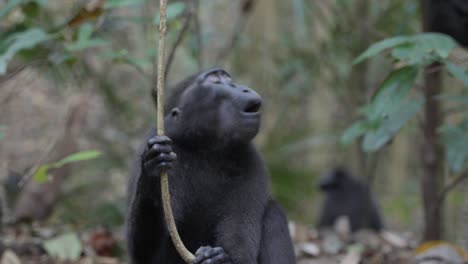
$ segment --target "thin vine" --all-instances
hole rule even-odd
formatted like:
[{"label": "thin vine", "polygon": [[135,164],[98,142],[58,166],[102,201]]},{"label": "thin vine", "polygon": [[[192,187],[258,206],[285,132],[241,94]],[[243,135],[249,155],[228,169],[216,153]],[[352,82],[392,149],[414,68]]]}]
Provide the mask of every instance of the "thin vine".
[{"label": "thin vine", "polygon": [[[158,135],[164,135],[164,113],[163,109],[164,87],[164,79],[165,75],[164,70],[165,45],[166,25],[166,14],[167,0],[160,0],[160,12],[158,56],[157,92],[157,131]],[[167,172],[163,172],[161,176],[161,185],[162,197],[165,219],[172,241],[177,251],[186,263],[192,263],[195,257],[192,253],[188,251],[181,240],[176,227],[170,202],[169,185]]]}]

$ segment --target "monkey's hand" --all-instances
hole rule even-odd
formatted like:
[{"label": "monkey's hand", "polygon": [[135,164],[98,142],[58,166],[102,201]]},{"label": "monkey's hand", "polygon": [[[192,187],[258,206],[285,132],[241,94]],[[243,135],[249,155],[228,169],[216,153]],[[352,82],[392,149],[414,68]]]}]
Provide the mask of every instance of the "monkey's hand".
[{"label": "monkey's hand", "polygon": [[232,262],[230,258],[224,250],[223,248],[219,247],[213,247],[207,246],[205,247],[201,247],[197,250],[195,254],[195,258],[191,264],[232,264]]},{"label": "monkey's hand", "polygon": [[142,171],[150,177],[159,177],[162,171],[170,169],[177,157],[175,153],[172,150],[172,142],[170,138],[166,136],[162,135],[163,136],[155,136],[149,139],[147,143],[147,146],[144,151],[142,157]]}]

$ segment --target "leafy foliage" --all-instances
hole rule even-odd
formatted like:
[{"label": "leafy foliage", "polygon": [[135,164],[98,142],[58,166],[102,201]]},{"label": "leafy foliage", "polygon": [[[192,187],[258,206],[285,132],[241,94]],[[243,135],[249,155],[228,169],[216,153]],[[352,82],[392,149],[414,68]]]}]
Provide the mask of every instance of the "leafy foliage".
[{"label": "leafy foliage", "polygon": [[447,59],[452,50],[456,47],[456,42],[450,37],[446,35],[437,33],[425,33],[413,36],[399,36],[381,41],[369,47],[365,52],[355,59],[354,63],[356,64],[373,57],[384,51],[391,49],[391,56],[395,59],[411,65],[418,65],[422,66],[430,64],[435,61]]},{"label": "leafy foliage", "polygon": [[418,99],[408,100],[405,99],[411,88],[417,76],[417,68],[411,66],[407,66],[393,72],[382,85],[373,99],[371,103],[361,108],[361,112],[366,116],[366,120],[358,122],[346,130],[342,136],[341,143],[348,144],[358,137],[364,134],[363,149],[367,151],[376,151],[391,139],[404,125],[411,118],[419,111],[422,105],[422,100]]},{"label": "leafy foliage", "polygon": [[119,8],[128,6],[139,5],[144,3],[144,0],[109,0],[105,2],[104,8],[108,9],[113,8]]},{"label": "leafy foliage", "polygon": [[[392,71],[386,80],[380,87],[370,103],[360,109],[361,113],[365,115],[365,119],[357,122],[348,128],[343,134],[341,140],[342,144],[349,144],[363,135],[362,148],[366,151],[375,151],[379,149],[394,137],[400,129],[406,125],[421,109],[424,102],[420,99],[406,99],[418,75],[426,66],[436,62],[446,66],[448,72],[454,77],[462,81],[465,87],[468,87],[468,75],[467,70],[451,62],[449,56],[456,46],[456,42],[451,37],[436,33],[427,33],[413,36],[400,36],[384,40],[372,45],[363,53],[354,60],[355,64],[371,58],[385,51],[390,50],[389,54],[395,60],[395,64],[403,64],[407,66]],[[468,160],[466,124],[464,123],[458,126],[448,124],[442,128],[449,166],[454,171],[460,171],[465,167]],[[454,95],[456,96],[440,96],[439,99],[444,100],[450,99],[451,102],[466,103],[466,96]]]},{"label": "leafy foliage", "polygon": [[84,23],[86,24],[81,25],[78,32],[78,37],[76,41],[72,43],[66,45],[66,49],[69,51],[76,51],[94,47],[101,46],[108,44],[108,42],[100,38],[94,38],[92,37],[93,29],[92,25],[88,23]]},{"label": "leafy foliage", "polygon": [[450,169],[456,172],[460,172],[464,167],[468,160],[468,118],[465,121],[458,125],[447,125],[441,128],[442,135],[446,148],[446,154],[448,162]]},{"label": "leafy foliage", "polygon": [[46,164],[39,167],[34,174],[33,178],[36,182],[41,183],[42,183],[46,182],[49,178],[48,171],[51,169],[56,169],[61,167],[67,164],[82,161],[98,158],[101,154],[99,151],[90,150],[92,151],[84,151],[75,153],[68,156],[57,162],[50,164]]},{"label": "leafy foliage", "polygon": [[446,62],[447,69],[450,74],[454,77],[458,79],[463,81],[465,87],[468,88],[468,73],[467,69],[464,69],[450,62]]},{"label": "leafy foliage", "polygon": [[32,28],[25,31],[16,33],[11,35],[0,43],[0,75],[6,73],[8,63],[18,52],[22,50],[31,48],[35,46],[52,38],[52,36],[46,33],[41,29],[37,28]]},{"label": "leafy foliage", "polygon": [[[0,75],[6,74],[8,63],[16,56],[22,56],[27,60],[33,57],[47,58],[49,63],[50,61],[54,67],[60,65],[64,62],[76,62],[78,53],[90,48],[110,46],[111,42],[94,34],[99,30],[99,25],[95,22],[97,17],[101,16],[104,12],[110,12],[112,9],[136,5],[144,3],[144,1],[113,0],[105,1],[103,6],[91,11],[83,9],[74,17],[62,26],[49,26],[52,30],[43,27],[39,27],[37,21],[33,21],[28,17],[39,17],[36,15],[42,11],[42,17],[47,17],[46,0],[14,0],[8,2],[6,5],[0,8],[0,18],[5,16],[15,9],[19,9],[28,18],[23,22],[14,23],[3,32],[0,41]],[[149,62],[141,59],[136,59],[128,54],[123,55],[120,51],[113,54],[120,56],[118,63],[125,63],[140,69],[149,65]],[[180,3],[174,3],[172,8],[173,16],[180,14],[179,9],[181,8]],[[30,13],[30,4],[34,4],[34,15]],[[21,54],[25,50],[30,50],[33,52]],[[76,36],[70,42],[70,36]]]}]

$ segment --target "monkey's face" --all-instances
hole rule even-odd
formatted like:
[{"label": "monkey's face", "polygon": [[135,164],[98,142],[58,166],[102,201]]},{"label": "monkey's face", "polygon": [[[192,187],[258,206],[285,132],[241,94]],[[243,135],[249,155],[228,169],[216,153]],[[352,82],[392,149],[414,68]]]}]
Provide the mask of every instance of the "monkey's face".
[{"label": "monkey's face", "polygon": [[350,175],[347,171],[342,168],[338,167],[329,172],[320,178],[319,182],[319,186],[322,191],[330,192],[331,191],[335,190],[339,190],[344,183],[350,181]]},{"label": "monkey's face", "polygon": [[178,112],[173,116],[174,120],[170,123],[180,130],[184,131],[184,137],[193,139],[201,137],[207,137],[211,138],[213,143],[220,143],[219,139],[225,143],[246,143],[252,140],[258,132],[260,124],[262,99],[255,91],[247,87],[234,83],[228,73],[221,69],[215,69],[205,72],[199,75],[191,86],[187,88],[181,96],[178,109],[172,110]]},{"label": "monkey's face", "polygon": [[339,187],[339,181],[338,176],[337,178],[335,174],[329,174],[320,178],[319,182],[319,186],[322,191],[329,191],[340,188]]}]

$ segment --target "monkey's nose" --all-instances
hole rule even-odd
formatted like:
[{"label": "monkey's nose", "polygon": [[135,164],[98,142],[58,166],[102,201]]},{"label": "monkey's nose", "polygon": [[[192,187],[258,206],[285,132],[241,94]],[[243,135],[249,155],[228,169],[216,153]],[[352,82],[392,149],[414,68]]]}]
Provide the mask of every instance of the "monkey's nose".
[{"label": "monkey's nose", "polygon": [[251,100],[247,101],[246,105],[243,110],[244,112],[249,113],[255,113],[259,112],[260,109],[262,104],[261,99],[255,98],[253,99],[249,99]]}]

